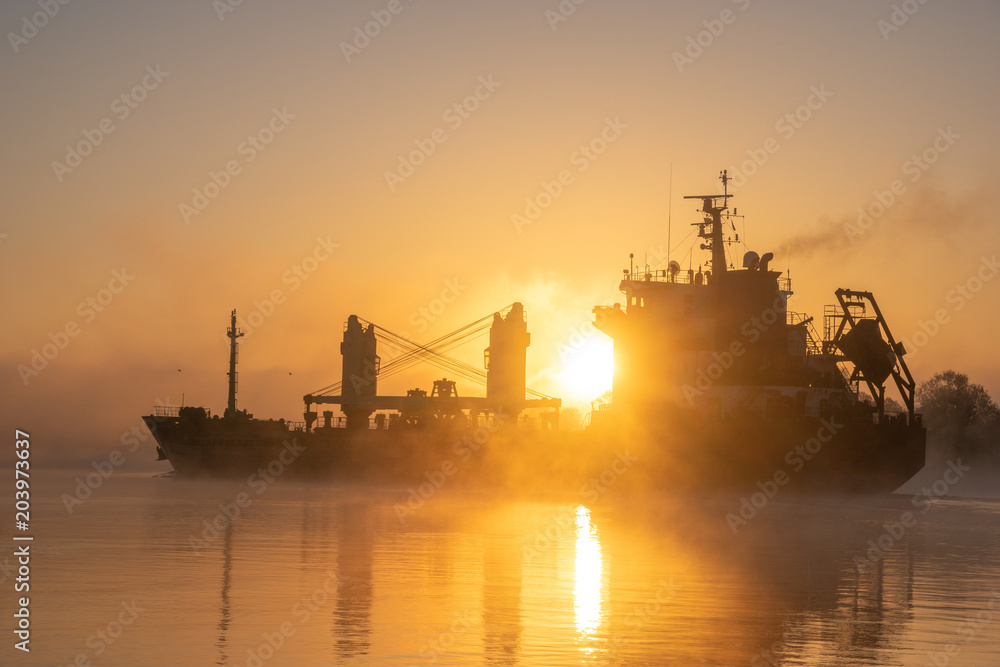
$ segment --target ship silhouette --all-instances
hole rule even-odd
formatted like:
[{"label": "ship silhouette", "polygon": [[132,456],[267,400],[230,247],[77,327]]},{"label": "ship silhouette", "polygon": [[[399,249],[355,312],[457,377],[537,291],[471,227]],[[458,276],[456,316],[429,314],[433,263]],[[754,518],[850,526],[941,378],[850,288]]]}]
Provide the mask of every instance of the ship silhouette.
[{"label": "ship silhouette", "polygon": [[[895,340],[872,292],[838,288],[834,305],[825,307],[821,339],[811,317],[788,310],[791,278],[771,268],[772,253],[745,252],[741,268],[727,266],[725,245],[739,241],[729,208],[728,175],[722,171],[723,194],[697,195],[704,218],[694,224],[710,257],[696,272],[671,261],[665,269],[628,266],[619,285],[625,303],[594,307],[594,326],[613,340],[615,365],[611,402],[596,405],[583,432],[559,431],[560,400],[526,389],[526,360],[530,339],[524,307],[518,302],[421,346],[354,314],[347,318],[341,344],[341,381],[305,396],[304,421],[262,420],[237,407],[237,361],[239,332],[235,310],[231,313],[228,405],[221,418],[202,407],[159,407],[143,418],[157,440],[159,454],[182,475],[245,476],[268,470],[339,480],[440,485],[454,477],[467,486],[504,485],[578,488],[613,461],[641,461],[632,477],[666,488],[801,489],[891,492],[924,466],[926,432],[914,407],[915,383],[904,360],[905,348]],[[399,396],[379,395],[379,382],[420,362],[429,362],[464,380],[485,385],[485,396],[460,395],[457,382],[446,378]],[[446,352],[489,331],[482,369],[453,358]],[[902,400],[903,412],[887,411],[886,386],[890,379]],[[340,415],[314,410],[319,405],[339,405]]]}]

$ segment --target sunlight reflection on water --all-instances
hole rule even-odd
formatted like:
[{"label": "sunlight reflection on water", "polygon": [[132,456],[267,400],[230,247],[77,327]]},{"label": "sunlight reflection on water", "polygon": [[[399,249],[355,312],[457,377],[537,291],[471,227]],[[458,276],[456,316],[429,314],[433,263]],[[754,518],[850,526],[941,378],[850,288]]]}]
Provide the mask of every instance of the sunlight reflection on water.
[{"label": "sunlight reflection on water", "polygon": [[[71,664],[80,656],[103,665],[217,665],[245,667],[267,654],[263,667],[331,665],[471,665],[534,666],[706,664],[900,665],[922,667],[953,643],[961,653],[951,664],[1000,664],[1000,622],[981,623],[972,637],[956,631],[957,624],[1000,605],[1000,530],[996,502],[951,500],[941,502],[862,573],[855,566],[887,524],[912,507],[907,497],[791,499],[772,503],[735,536],[723,517],[739,499],[671,499],[643,496],[641,502],[530,502],[473,495],[437,496],[404,524],[393,509],[399,492],[301,485],[274,486],[213,538],[206,527],[240,487],[123,476],[111,477],[97,496],[67,515],[58,495],[73,485],[72,475],[38,494],[39,522],[32,583],[32,630],[45,641],[18,665]],[[97,657],[87,641],[133,601],[144,611]],[[204,548],[192,550],[191,536],[208,537]]]},{"label": "sunlight reflection on water", "polygon": [[[574,604],[576,619],[576,627],[582,641],[586,641],[600,625],[602,610],[602,576],[603,570],[601,548],[597,528],[592,525],[590,510],[581,505],[576,508],[576,547],[575,570]],[[592,648],[584,648],[589,652]]]}]

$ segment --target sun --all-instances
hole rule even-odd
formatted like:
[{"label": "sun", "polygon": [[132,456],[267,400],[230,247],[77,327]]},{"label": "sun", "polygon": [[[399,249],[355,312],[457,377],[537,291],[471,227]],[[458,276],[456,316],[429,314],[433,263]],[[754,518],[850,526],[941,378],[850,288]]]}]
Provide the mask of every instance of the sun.
[{"label": "sun", "polygon": [[561,366],[556,376],[561,386],[563,398],[570,402],[580,403],[593,401],[604,393],[612,388],[614,366],[612,341],[595,337],[584,340],[580,345],[564,350],[561,355]]}]

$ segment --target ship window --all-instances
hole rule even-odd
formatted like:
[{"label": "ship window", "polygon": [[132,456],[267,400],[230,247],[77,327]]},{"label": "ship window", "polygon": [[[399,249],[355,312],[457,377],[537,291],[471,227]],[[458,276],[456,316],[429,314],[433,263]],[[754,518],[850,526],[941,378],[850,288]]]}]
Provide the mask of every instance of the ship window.
[{"label": "ship window", "polygon": [[635,306],[637,303],[637,299],[636,297],[632,297],[631,300],[631,305]]}]

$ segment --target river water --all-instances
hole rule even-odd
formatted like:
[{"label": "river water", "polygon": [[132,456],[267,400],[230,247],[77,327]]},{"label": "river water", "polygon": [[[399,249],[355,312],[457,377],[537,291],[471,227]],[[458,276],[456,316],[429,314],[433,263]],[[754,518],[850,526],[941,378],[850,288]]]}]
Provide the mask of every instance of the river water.
[{"label": "river water", "polygon": [[[34,476],[30,654],[14,650],[11,635],[0,656],[3,665],[270,665],[909,665],[1000,666],[1000,501],[969,498],[926,499],[910,493],[872,497],[754,496],[678,497],[629,491],[625,479],[597,494],[523,498],[502,494],[438,491],[420,503],[404,489],[322,486],[279,479],[263,489],[239,483],[198,482],[117,472],[80,504],[65,505],[82,471],[38,471]],[[14,598],[8,569],[4,571],[6,601]]]}]

